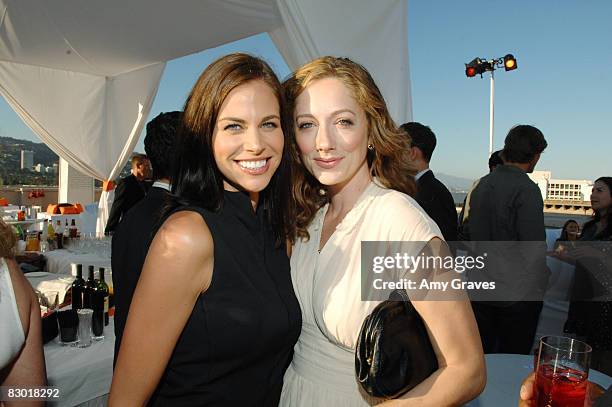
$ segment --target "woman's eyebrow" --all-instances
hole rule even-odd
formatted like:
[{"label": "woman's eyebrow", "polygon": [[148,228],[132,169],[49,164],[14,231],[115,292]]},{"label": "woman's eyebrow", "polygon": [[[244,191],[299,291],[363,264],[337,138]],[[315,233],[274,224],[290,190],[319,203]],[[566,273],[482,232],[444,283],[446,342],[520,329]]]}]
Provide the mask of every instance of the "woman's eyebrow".
[{"label": "woman's eyebrow", "polygon": [[274,119],[280,120],[280,117],[278,115],[274,114],[264,117],[261,121],[262,122],[264,122],[269,120]]},{"label": "woman's eyebrow", "polygon": [[218,120],[219,121],[230,121],[237,122],[243,124],[247,123],[246,122],[245,120],[239,118],[229,117],[225,117]]}]

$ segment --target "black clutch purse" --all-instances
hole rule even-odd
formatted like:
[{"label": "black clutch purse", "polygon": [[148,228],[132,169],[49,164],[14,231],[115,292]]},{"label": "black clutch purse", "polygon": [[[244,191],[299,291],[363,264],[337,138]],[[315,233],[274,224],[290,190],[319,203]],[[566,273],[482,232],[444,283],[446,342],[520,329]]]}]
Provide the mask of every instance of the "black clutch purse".
[{"label": "black clutch purse", "polygon": [[394,398],[408,391],[420,383],[438,369],[437,358],[422,319],[409,300],[404,290],[394,290],[387,300],[376,306],[370,315],[363,322],[357,343],[355,358],[355,364],[358,381],[365,392],[372,396],[382,398]]}]

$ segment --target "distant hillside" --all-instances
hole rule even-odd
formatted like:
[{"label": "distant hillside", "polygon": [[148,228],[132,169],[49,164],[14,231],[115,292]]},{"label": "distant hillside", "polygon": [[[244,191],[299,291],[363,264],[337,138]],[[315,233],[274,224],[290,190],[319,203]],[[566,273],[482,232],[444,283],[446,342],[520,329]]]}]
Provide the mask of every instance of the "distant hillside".
[{"label": "distant hillside", "polygon": [[23,150],[33,151],[34,153],[33,161],[35,165],[39,163],[49,166],[59,162],[59,157],[43,143],[37,143],[26,140],[21,140],[8,137],[0,137],[0,165],[4,163],[4,159],[10,162],[16,162],[18,169],[20,164],[20,151]]},{"label": "distant hillside", "polygon": [[5,137],[0,137],[0,185],[57,185],[57,175],[52,173],[46,174],[39,173],[28,170],[20,170],[21,150],[33,151],[33,164],[42,164],[47,167],[52,167],[54,164],[59,162],[59,157],[50,150],[45,144]]},{"label": "distant hillside", "polygon": [[474,180],[454,176],[441,173],[435,173],[436,178],[438,178],[451,192],[462,191],[468,191],[472,185]]}]

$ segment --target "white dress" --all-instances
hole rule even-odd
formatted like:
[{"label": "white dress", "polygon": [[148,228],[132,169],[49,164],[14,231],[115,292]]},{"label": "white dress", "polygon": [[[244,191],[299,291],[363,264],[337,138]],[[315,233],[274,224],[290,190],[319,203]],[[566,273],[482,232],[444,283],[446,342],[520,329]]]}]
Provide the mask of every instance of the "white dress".
[{"label": "white dress", "polygon": [[318,249],[323,221],[327,206],[318,211],[308,229],[310,236],[310,241],[298,241],[293,250],[291,260],[292,282],[302,310],[302,331],[294,350],[293,360],[285,374],[280,406],[302,407],[311,406],[366,406],[377,402],[363,395],[356,380],[354,358],[356,343],[363,320],[380,301],[361,301],[360,257],[361,241],[428,241],[433,238],[442,236],[438,227],[411,197],[396,191],[385,189],[372,182],[362,194],[353,208],[338,226],[319,254]]},{"label": "white dress", "polygon": [[12,282],[7,265],[4,259],[0,257],[0,370],[9,364],[22,348],[25,340],[24,332],[18,310]]}]

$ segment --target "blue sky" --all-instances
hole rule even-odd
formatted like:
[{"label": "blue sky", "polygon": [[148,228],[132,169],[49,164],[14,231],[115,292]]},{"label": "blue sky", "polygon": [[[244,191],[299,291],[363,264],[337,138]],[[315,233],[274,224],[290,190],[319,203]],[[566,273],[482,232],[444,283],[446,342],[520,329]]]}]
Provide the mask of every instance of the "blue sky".
[{"label": "blue sky", "polygon": [[[431,163],[434,171],[472,179],[485,173],[488,149],[489,103],[489,77],[465,78],[464,63],[476,57],[497,58],[511,52],[518,59],[518,69],[510,72],[495,71],[495,149],[501,148],[508,129],[515,124],[533,124],[542,130],[549,144],[537,168],[551,170],[555,178],[593,179],[603,175],[611,175],[612,167],[608,162],[612,145],[612,26],[612,0],[573,1],[567,0],[462,2],[409,0],[409,48],[414,120],[430,125],[438,137],[438,145]],[[180,110],[189,91],[204,67],[218,57],[230,52],[245,51],[265,58],[282,78],[288,74],[289,69],[267,35],[263,34],[169,62],[163,76],[150,118],[162,111]],[[38,140],[0,97],[0,135],[39,141]],[[141,139],[135,150],[143,151]]]}]

